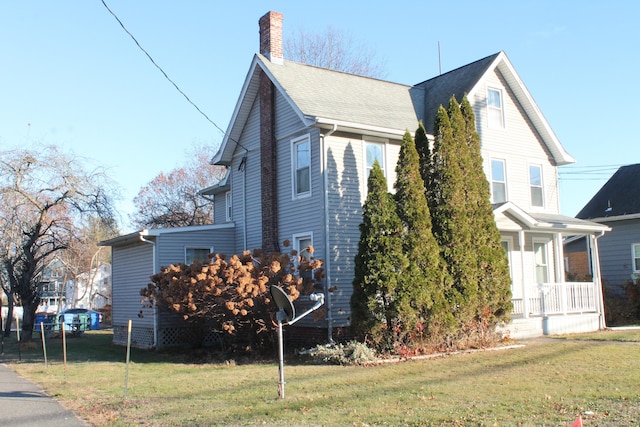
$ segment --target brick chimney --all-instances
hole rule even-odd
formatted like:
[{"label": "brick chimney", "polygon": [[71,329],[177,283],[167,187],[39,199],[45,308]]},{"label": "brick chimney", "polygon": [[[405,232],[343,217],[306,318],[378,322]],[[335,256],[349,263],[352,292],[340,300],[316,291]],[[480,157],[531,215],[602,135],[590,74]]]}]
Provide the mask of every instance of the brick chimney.
[{"label": "brick chimney", "polygon": [[283,48],[282,29],[283,17],[282,13],[270,11],[260,18],[259,22],[260,44],[260,54],[262,54],[274,64],[283,64]]},{"label": "brick chimney", "polygon": [[[259,101],[260,117],[261,208],[262,230],[262,248],[266,253],[279,252],[278,216],[277,158],[275,124],[275,88],[269,77],[260,70]],[[260,35],[260,53],[265,56],[273,63],[283,64],[282,43],[282,25],[283,17],[281,13],[275,12],[269,12],[259,19]]]}]

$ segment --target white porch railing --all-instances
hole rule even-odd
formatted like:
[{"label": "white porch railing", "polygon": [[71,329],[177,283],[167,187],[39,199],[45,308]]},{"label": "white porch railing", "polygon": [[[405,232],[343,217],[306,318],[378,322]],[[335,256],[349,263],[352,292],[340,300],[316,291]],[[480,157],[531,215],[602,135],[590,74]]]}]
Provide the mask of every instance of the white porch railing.
[{"label": "white porch railing", "polygon": [[[529,316],[542,316],[574,313],[597,312],[597,294],[594,282],[567,282],[565,283],[549,283],[530,285],[526,288],[527,302],[527,310]],[[513,307],[512,314],[518,316],[524,316],[525,312],[525,300],[521,299],[512,299]]]}]

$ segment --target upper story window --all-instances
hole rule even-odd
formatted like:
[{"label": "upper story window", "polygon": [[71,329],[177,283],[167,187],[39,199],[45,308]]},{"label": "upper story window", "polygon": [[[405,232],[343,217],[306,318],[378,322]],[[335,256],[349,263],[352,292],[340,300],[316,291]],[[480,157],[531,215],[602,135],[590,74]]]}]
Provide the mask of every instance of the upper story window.
[{"label": "upper story window", "polygon": [[544,199],[542,179],[542,167],[539,165],[530,165],[529,168],[530,193],[531,197],[531,207],[544,207]]},{"label": "upper story window", "polygon": [[310,184],[311,166],[311,157],[309,136],[306,136],[301,139],[294,140],[292,146],[293,196],[297,197],[310,194],[311,190]]},{"label": "upper story window", "polygon": [[640,273],[640,244],[633,244],[632,247],[633,268],[633,272],[636,273]]},{"label": "upper story window", "polygon": [[491,159],[491,181],[492,203],[502,203],[507,201],[507,191],[505,167],[505,161],[500,159]]},{"label": "upper story window", "polygon": [[504,128],[504,119],[503,102],[502,91],[498,89],[493,88],[489,88],[487,92],[487,105],[488,123],[490,127],[495,128]]},{"label": "upper story window", "polygon": [[385,168],[384,155],[384,144],[381,143],[365,142],[366,158],[366,177],[368,178],[370,172],[376,160],[377,160],[381,168],[384,175],[386,176]]},{"label": "upper story window", "polygon": [[233,221],[232,220],[232,195],[231,191],[227,191],[225,194],[225,213],[226,211],[225,218],[227,222]]},{"label": "upper story window", "polygon": [[209,259],[208,255],[213,252],[213,248],[195,247],[185,247],[185,264],[190,265],[196,260],[201,262],[208,261]]}]

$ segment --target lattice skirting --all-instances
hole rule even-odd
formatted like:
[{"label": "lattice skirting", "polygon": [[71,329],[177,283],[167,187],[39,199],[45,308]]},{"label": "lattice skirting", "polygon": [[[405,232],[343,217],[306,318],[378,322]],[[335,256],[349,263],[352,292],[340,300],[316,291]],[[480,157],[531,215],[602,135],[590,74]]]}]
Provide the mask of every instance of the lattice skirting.
[{"label": "lattice skirting", "polygon": [[[223,342],[219,333],[213,330],[208,331],[201,343],[197,333],[191,327],[171,327],[158,330],[158,341],[157,346],[154,340],[154,333],[153,328],[145,327],[137,327],[133,326],[131,333],[131,339],[133,347],[146,349],[155,348],[178,347],[182,346],[187,347],[201,345],[209,347],[223,347]],[[122,326],[114,325],[113,330],[114,337],[113,340],[114,344],[121,345],[127,345],[127,326]]]},{"label": "lattice skirting", "polygon": [[[200,339],[194,329],[189,327],[172,327],[168,328],[165,328],[158,331],[158,348],[181,346],[191,346],[200,344]],[[223,347],[223,342],[218,332],[212,330],[208,330],[205,336],[202,343],[204,346],[217,347]]]},{"label": "lattice skirting", "polygon": [[[147,349],[155,347],[154,338],[154,333],[153,328],[145,327],[132,327],[131,336],[131,346],[138,348],[143,348]],[[127,346],[127,339],[128,331],[127,326],[121,326],[113,325],[113,340],[114,344],[123,345]]]}]

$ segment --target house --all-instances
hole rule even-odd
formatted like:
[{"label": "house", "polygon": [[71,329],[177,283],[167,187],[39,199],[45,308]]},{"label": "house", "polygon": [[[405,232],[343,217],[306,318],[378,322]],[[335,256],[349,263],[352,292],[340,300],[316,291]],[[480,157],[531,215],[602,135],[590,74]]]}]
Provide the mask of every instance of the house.
[{"label": "house", "polygon": [[226,224],[142,230],[101,242],[100,246],[110,246],[112,250],[112,323],[114,334],[113,342],[117,344],[126,345],[128,337],[128,324],[131,320],[131,333],[132,345],[142,348],[160,348],[191,342],[190,331],[179,317],[141,304],[140,290],[150,283],[150,276],[160,271],[160,267],[181,263],[189,264],[196,260],[207,260],[210,253],[234,253],[234,226],[230,224]]},{"label": "house", "polygon": [[45,313],[57,313],[66,303],[64,291],[65,271],[65,266],[58,258],[54,258],[46,265],[41,274],[38,289],[39,291],[40,303],[36,312]]},{"label": "house", "polygon": [[111,265],[107,263],[101,263],[98,267],[94,267],[88,272],[81,273],[73,280],[67,282],[65,289],[66,306],[76,308],[87,308],[96,310],[104,308],[111,304]]},{"label": "house", "polygon": [[[624,285],[630,281],[640,279],[640,163],[620,167],[583,208],[577,213],[577,218],[588,220],[611,228],[610,232],[598,240],[599,258],[603,286],[614,295],[624,296]],[[569,247],[579,245],[580,249],[574,251],[582,254],[587,249],[582,239],[575,242],[569,242]]]},{"label": "house", "polygon": [[312,243],[318,257],[325,260],[327,313],[324,326],[330,339],[333,332],[349,325],[349,305],[362,204],[365,198],[367,171],[377,159],[382,166],[391,192],[395,177],[395,167],[403,133],[415,129],[420,119],[431,133],[438,105],[446,105],[453,94],[459,101],[466,94],[473,107],[482,144],[485,172],[491,185],[495,216],[510,262],[515,320],[506,327],[513,337],[590,330],[604,326],[599,277],[596,273],[590,283],[565,283],[562,240],[564,236],[585,235],[593,244],[608,228],[600,224],[559,215],[558,167],[575,162],[562,146],[504,52],[500,52],[412,86],[342,73],[287,61],[282,56],[282,15],[271,11],[260,19],[260,53],[254,56],[225,137],[211,163],[229,168],[224,182],[204,191],[214,197],[216,221],[234,224],[235,252],[254,247],[278,251],[280,241],[291,240],[296,250]]},{"label": "house", "polygon": [[[608,228],[602,224],[559,215],[558,168],[575,160],[566,152],[503,51],[412,86],[344,73],[283,60],[282,14],[271,11],[259,19],[260,49],[252,60],[221,147],[211,162],[228,168],[224,180],[200,192],[203,196],[214,199],[214,224],[224,228],[225,237],[212,236],[214,248],[240,254],[244,249],[283,250],[280,243],[289,240],[296,251],[313,244],[316,257],[325,261],[325,317],[318,321],[304,319],[288,329],[288,333],[333,339],[348,331],[355,257],[360,236],[361,210],[366,196],[368,171],[376,160],[381,164],[391,192],[396,178],[395,167],[405,130],[414,131],[421,119],[431,133],[438,105],[447,105],[452,94],[459,100],[466,94],[474,110],[481,142],[485,173],[491,185],[494,213],[510,263],[513,300],[512,322],[503,328],[514,337],[596,330],[604,326],[601,291],[598,270],[590,283],[566,283],[562,240],[565,236],[587,235],[593,256],[597,253],[596,241]],[[124,313],[139,309],[136,293],[151,271],[156,271],[147,255],[144,274],[136,269],[119,271],[121,262],[129,256],[118,248],[143,247],[147,237],[135,234],[108,242],[113,247],[114,331],[117,311],[119,329],[124,326]],[[159,329],[146,314],[142,321],[149,337]],[[130,289],[126,304],[115,289],[129,289],[124,281],[138,284]],[[161,248],[158,241],[147,252]]]}]

